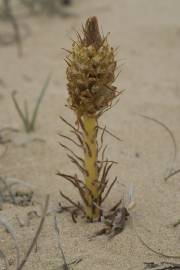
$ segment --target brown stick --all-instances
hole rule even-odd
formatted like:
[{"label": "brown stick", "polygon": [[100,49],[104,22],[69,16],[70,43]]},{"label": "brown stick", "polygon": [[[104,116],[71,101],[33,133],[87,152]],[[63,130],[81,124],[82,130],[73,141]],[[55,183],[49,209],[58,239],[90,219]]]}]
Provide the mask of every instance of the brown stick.
[{"label": "brown stick", "polygon": [[88,174],[88,173],[79,163],[74,157],[68,154],[67,155],[72,162],[73,163],[75,164],[82,173],[82,174],[87,176]]},{"label": "brown stick", "polygon": [[58,172],[57,171],[56,175],[60,176],[68,180],[70,180],[75,183],[78,181],[80,183],[84,186],[84,185],[83,181],[77,178],[77,176],[74,176],[62,173]]},{"label": "brown stick", "polygon": [[81,205],[79,205],[73,201],[62,192],[60,190],[60,195],[69,202],[77,208],[83,211],[84,212],[83,208],[81,207],[79,206]]},{"label": "brown stick", "polygon": [[108,189],[106,193],[102,199],[101,203],[103,203],[103,202],[108,196],[112,188],[116,182],[118,178],[116,176],[113,182],[112,182]]},{"label": "brown stick", "polygon": [[[110,163],[106,169],[104,176],[105,178],[106,179],[109,172],[114,163]],[[108,164],[108,163],[107,162],[107,164]]]},{"label": "brown stick", "polygon": [[167,176],[165,177],[165,181],[166,181],[173,176],[179,173],[180,173],[180,169],[177,170],[171,173]]},{"label": "brown stick", "polygon": [[81,164],[84,164],[84,160],[73,152],[70,148],[63,144],[59,142],[59,143],[63,148],[67,150],[72,154],[73,154],[75,158],[76,158],[81,162],[83,163]]},{"label": "brown stick", "polygon": [[101,139],[100,137],[101,144],[98,150],[98,152],[100,152],[103,146],[104,133],[105,133],[106,126],[104,126],[104,127],[101,134]]},{"label": "brown stick", "polygon": [[82,145],[77,143],[76,141],[71,138],[60,133],[57,135],[61,136],[61,137],[66,139],[74,143],[76,146],[81,147],[82,147]]},{"label": "brown stick", "polygon": [[[122,141],[119,137],[110,132],[109,130],[105,129],[105,131],[107,133],[119,141]],[[102,130],[104,129],[105,128],[103,128],[99,126],[97,127]]]},{"label": "brown stick", "polygon": [[83,145],[83,140],[80,134],[78,132],[80,131],[76,131],[72,130],[71,132],[74,134],[75,134],[79,141],[81,145],[82,147]]},{"label": "brown stick", "polygon": [[78,181],[75,183],[77,183],[77,187],[81,196],[82,199],[87,206],[89,206],[89,204],[85,196],[85,194],[83,190]]},{"label": "brown stick", "polygon": [[[77,185],[74,181],[74,178],[71,176],[65,174],[61,174],[59,171],[56,175],[63,177],[65,179],[75,186],[77,189]],[[71,179],[71,177],[72,177],[72,178]]]},{"label": "brown stick", "polygon": [[75,131],[81,134],[81,132],[77,129],[70,123],[65,119],[64,118],[60,116],[60,119],[69,126]]}]

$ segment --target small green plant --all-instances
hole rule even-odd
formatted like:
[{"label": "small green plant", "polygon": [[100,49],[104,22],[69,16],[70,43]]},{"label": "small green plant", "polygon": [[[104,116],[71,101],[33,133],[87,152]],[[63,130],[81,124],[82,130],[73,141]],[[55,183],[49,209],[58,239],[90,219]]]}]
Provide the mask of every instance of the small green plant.
[{"label": "small green plant", "polygon": [[15,106],[16,110],[22,121],[26,132],[28,133],[34,131],[37,117],[40,105],[44,96],[48,86],[51,78],[51,75],[49,75],[46,80],[43,86],[39,96],[37,100],[31,117],[29,116],[29,112],[27,100],[24,101],[24,110],[20,108],[19,104],[16,98],[16,91],[13,91],[12,94],[12,99]]}]

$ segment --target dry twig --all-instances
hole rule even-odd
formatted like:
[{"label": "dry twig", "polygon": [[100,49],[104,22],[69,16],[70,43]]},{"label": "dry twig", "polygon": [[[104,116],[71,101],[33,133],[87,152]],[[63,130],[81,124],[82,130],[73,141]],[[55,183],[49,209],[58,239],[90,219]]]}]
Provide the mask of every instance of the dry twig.
[{"label": "dry twig", "polygon": [[45,202],[44,208],[43,211],[41,220],[38,228],[33,239],[29,248],[26,254],[25,255],[25,256],[17,268],[17,270],[21,270],[27,261],[33,249],[33,248],[36,244],[44,223],[48,208],[49,202],[49,195],[47,195]]},{"label": "dry twig", "polygon": [[169,262],[153,263],[155,262],[146,262],[144,263],[145,267],[144,269],[148,269],[161,270],[180,270],[180,264]]},{"label": "dry twig", "polygon": [[63,249],[61,244],[60,237],[60,232],[57,221],[57,217],[55,214],[54,219],[54,226],[58,241],[58,248],[60,252],[60,256],[62,257],[63,261],[63,270],[70,270],[70,268],[69,268],[67,263],[66,260]]}]

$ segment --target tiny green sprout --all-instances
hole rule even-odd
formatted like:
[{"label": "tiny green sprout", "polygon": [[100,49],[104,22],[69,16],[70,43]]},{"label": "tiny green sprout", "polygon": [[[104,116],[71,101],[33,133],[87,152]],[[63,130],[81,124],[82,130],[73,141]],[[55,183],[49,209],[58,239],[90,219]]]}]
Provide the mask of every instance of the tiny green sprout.
[{"label": "tiny green sprout", "polygon": [[12,97],[13,102],[15,106],[15,108],[19,116],[22,121],[26,132],[28,133],[34,131],[37,117],[40,105],[44,96],[48,86],[51,78],[51,75],[49,75],[46,80],[43,86],[39,96],[37,99],[33,112],[31,117],[29,116],[29,112],[27,100],[24,101],[24,110],[20,108],[19,104],[16,98],[16,91],[13,91],[11,95]]}]

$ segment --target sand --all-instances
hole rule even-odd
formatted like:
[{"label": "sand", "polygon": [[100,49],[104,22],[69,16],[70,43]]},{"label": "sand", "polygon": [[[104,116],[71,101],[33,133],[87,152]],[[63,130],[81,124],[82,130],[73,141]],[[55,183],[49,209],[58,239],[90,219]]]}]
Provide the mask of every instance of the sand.
[{"label": "sand", "polygon": [[[167,131],[161,126],[151,120],[145,119],[139,115],[145,115],[157,119],[170,128],[176,138],[177,148],[180,144],[180,91],[180,56],[179,52],[180,40],[180,23],[179,18],[180,2],[167,0],[152,1],[132,0],[120,0],[116,1],[108,0],[90,1],[76,0],[69,11],[72,15],[66,18],[48,17],[44,16],[36,17],[17,15],[25,36],[25,26],[29,28],[29,35],[23,39],[23,57],[18,58],[16,46],[0,47],[0,128],[9,126],[20,129],[19,133],[8,134],[14,141],[8,145],[7,153],[0,160],[0,176],[14,177],[28,183],[33,190],[37,201],[44,203],[45,195],[50,193],[50,202],[49,211],[58,208],[58,202],[66,203],[59,195],[60,189],[71,196],[74,200],[78,200],[79,196],[72,186],[56,175],[57,170],[71,173],[75,171],[74,166],[68,162],[65,151],[59,146],[58,132],[68,132],[68,128],[60,121],[59,115],[74,121],[74,113],[65,107],[67,95],[66,84],[66,65],[63,59],[66,54],[61,48],[71,49],[70,37],[75,38],[74,29],[79,30],[88,16],[97,15],[105,33],[110,31],[109,41],[114,47],[119,46],[118,59],[122,71],[119,76],[116,83],[119,90],[127,89],[121,97],[119,104],[106,113],[100,120],[101,126],[105,123],[109,130],[121,138],[122,143],[107,135],[104,142],[109,144],[108,156],[118,162],[111,173],[111,177],[118,175],[118,181],[105,205],[106,209],[122,197],[126,206],[128,192],[133,186],[133,198],[137,205],[130,213],[130,218],[126,224],[124,231],[109,242],[106,236],[101,236],[89,241],[94,232],[102,228],[102,224],[88,224],[80,218],[74,225],[68,213],[57,215],[61,236],[61,241],[68,263],[77,258],[82,258],[82,262],[72,267],[76,269],[127,270],[131,269],[136,270],[144,269],[144,262],[159,262],[164,260],[180,262],[180,225],[175,228],[171,225],[180,217],[180,175],[177,175],[165,182],[164,177],[170,165],[175,169],[179,169],[180,153],[172,164],[174,153],[173,143]],[[33,251],[24,269],[31,270],[56,270],[63,263],[57,247],[57,237],[54,230],[53,215],[48,215],[37,244],[37,252]],[[18,91],[18,98],[21,103],[27,98],[30,110],[33,109],[34,102],[49,72],[52,72],[52,78],[39,113],[34,137],[43,139],[45,141],[31,141],[28,136],[24,133],[22,125],[13,105],[10,93],[13,89]],[[6,218],[14,228],[21,251],[22,257],[28,248],[37,227],[40,221],[40,217],[34,216],[30,221],[29,226],[20,227],[17,216],[24,222],[28,212],[32,210],[40,211],[39,206],[36,202],[33,206],[23,207],[5,204],[0,212],[0,216]],[[11,264],[10,269],[15,269],[15,250],[10,236],[0,227],[0,246],[7,255]],[[179,256],[179,260],[164,258],[147,249],[138,238],[137,234],[152,248],[159,252],[169,255]],[[3,24],[0,29],[4,31],[11,31],[10,26]],[[0,146],[0,151],[3,152],[3,146]]]}]

